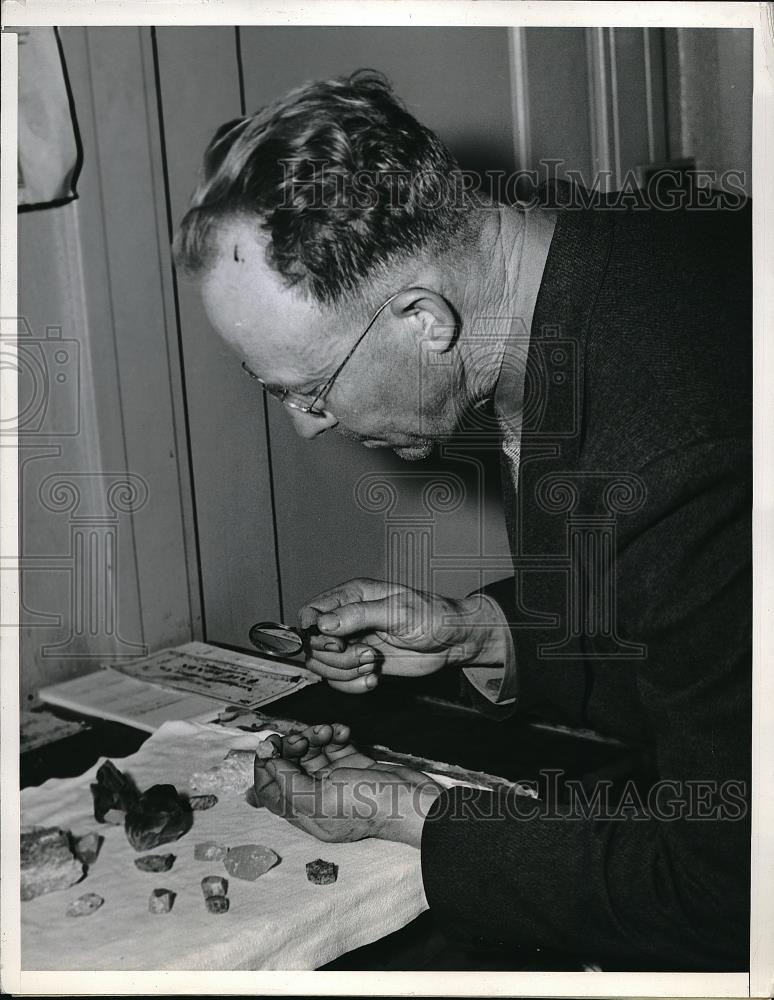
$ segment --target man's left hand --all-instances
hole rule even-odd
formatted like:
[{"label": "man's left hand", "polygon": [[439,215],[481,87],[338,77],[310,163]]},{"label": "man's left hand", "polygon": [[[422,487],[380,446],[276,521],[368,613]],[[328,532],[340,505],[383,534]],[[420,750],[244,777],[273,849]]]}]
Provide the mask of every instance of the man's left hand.
[{"label": "man's left hand", "polygon": [[348,727],[323,725],[307,729],[299,736],[283,738],[280,757],[263,761],[255,756],[255,800],[299,828],[326,842],[352,841],[372,837],[396,841],[420,847],[424,818],[442,788],[424,774],[405,767],[387,767],[358,752],[350,742]]}]

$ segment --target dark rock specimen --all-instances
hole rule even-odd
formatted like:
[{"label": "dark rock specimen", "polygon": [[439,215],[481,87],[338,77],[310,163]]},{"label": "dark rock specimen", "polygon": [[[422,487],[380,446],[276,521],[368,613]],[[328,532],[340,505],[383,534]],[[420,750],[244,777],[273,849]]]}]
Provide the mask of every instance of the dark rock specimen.
[{"label": "dark rock specimen", "polygon": [[337,881],[338,867],[335,863],[326,861],[321,858],[306,864],[306,869],[307,879],[314,884],[319,885],[333,884]]},{"label": "dark rock specimen", "polygon": [[139,796],[126,814],[125,831],[130,844],[138,851],[150,850],[162,844],[177,840],[190,830],[193,823],[193,815],[188,801],[178,793],[172,784],[162,784],[153,786]]},{"label": "dark rock specimen", "polygon": [[125,815],[136,802],[140,794],[132,780],[122,772],[108,759],[97,771],[96,782],[90,785],[94,803],[94,816],[99,823],[108,822],[116,824],[124,822]]},{"label": "dark rock specimen", "polygon": [[176,859],[174,854],[153,854],[134,859],[134,864],[139,870],[147,872],[165,872],[171,869]]}]

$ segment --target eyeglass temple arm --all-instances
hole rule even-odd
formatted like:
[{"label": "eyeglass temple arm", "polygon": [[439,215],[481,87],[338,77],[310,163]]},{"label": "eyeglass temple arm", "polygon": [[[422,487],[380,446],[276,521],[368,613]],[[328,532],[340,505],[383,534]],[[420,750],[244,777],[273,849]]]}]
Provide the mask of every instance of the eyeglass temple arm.
[{"label": "eyeglass temple arm", "polygon": [[310,410],[319,403],[324,401],[328,392],[338,376],[352,356],[357,348],[371,328],[380,314],[401,292],[400,291],[395,293],[391,296],[379,306],[372,316],[363,332],[358,338],[344,359],[334,372],[319,390],[310,406]]}]

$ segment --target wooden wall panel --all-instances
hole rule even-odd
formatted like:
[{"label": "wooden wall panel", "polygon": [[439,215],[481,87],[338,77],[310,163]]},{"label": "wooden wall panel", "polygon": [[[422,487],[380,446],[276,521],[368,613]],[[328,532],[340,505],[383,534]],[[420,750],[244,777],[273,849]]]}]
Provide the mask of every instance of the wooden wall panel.
[{"label": "wooden wall panel", "polygon": [[[181,355],[185,384],[207,640],[245,646],[248,627],[257,618],[274,618],[280,614],[275,558],[271,492],[263,398],[240,368],[239,360],[219,339],[206,319],[196,286],[182,278],[178,285]],[[158,65],[171,212],[174,223],[179,222],[195,183],[202,154],[217,125],[240,114],[240,105],[234,28],[163,28],[157,30]]]}]

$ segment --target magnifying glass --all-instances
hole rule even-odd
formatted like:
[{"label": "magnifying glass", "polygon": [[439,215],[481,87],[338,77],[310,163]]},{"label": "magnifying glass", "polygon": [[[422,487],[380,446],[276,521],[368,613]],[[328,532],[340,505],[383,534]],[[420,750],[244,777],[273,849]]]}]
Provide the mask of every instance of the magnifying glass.
[{"label": "magnifying glass", "polygon": [[304,628],[298,628],[271,621],[254,623],[249,630],[249,639],[253,646],[262,654],[269,657],[278,658],[292,657],[302,652],[310,655],[309,639],[313,636],[320,634],[318,627],[314,625]]}]

